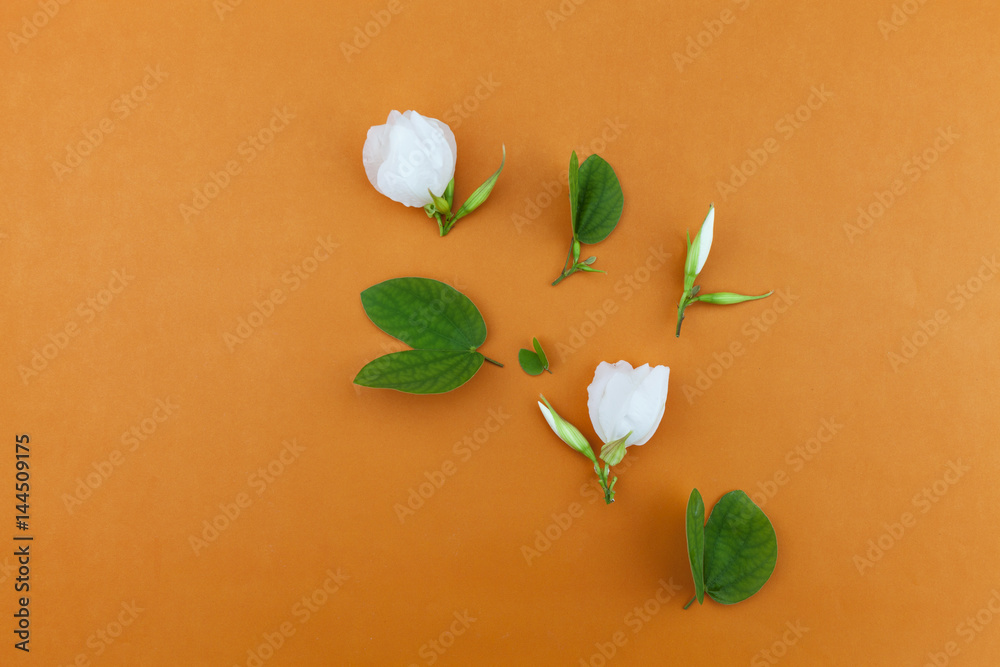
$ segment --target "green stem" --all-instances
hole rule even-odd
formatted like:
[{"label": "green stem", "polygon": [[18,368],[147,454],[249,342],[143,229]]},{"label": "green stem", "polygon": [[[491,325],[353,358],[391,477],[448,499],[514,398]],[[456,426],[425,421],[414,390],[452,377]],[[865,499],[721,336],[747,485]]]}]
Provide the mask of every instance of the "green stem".
[{"label": "green stem", "polygon": [[692,300],[690,290],[686,289],[682,295],[682,297],[679,303],[677,324],[676,328],[675,337],[679,337],[686,307],[692,303]]},{"label": "green stem", "polygon": [[600,464],[595,461],[594,468],[598,475],[602,488],[604,491],[606,504],[610,504],[614,502],[614,493],[613,489],[614,481],[609,487],[607,473],[606,471],[601,469]]},{"label": "green stem", "polygon": [[694,596],[683,608],[684,610],[688,609],[695,601],[697,598],[697,596]]},{"label": "green stem", "polygon": [[552,286],[556,286],[563,280],[577,270],[574,267],[573,269],[569,270],[564,269],[560,275],[555,281],[551,283]]},{"label": "green stem", "polygon": [[485,361],[489,362],[495,365],[500,367],[504,367],[504,364],[490,358],[484,355],[484,357]]}]

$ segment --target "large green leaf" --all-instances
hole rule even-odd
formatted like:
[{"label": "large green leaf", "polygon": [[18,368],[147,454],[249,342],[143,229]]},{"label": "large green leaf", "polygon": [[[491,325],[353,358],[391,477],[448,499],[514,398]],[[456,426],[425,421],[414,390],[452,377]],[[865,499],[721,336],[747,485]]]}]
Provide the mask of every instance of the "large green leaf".
[{"label": "large green leaf", "polygon": [[705,507],[701,495],[697,489],[693,489],[689,498],[686,514],[686,530],[687,544],[690,566],[695,586],[695,593],[699,605],[703,603],[705,588],[704,568],[705,564]]},{"label": "large green leaf", "polygon": [[624,199],[620,183],[613,169],[604,159],[597,155],[590,155],[579,168],[577,205],[573,220],[575,237],[583,244],[595,244],[601,242],[615,229],[622,215]]},{"label": "large green leaf", "polygon": [[[354,382],[364,386],[396,389],[407,393],[424,394],[444,393],[460,386],[469,380],[488,358],[476,350],[486,339],[486,325],[478,309],[466,296],[444,283],[427,278],[407,277],[385,281],[363,291],[361,297],[365,311],[374,324],[387,333],[410,345],[415,349],[386,355],[367,364],[356,376]],[[492,364],[503,365],[490,359]]]},{"label": "large green leaf", "polygon": [[362,305],[371,321],[383,331],[416,349],[441,350],[474,350],[484,343],[487,335],[485,323],[478,309],[465,295],[442,282],[425,278],[408,277],[384,281],[361,292]]},{"label": "large green leaf", "polygon": [[368,364],[357,374],[354,382],[360,385],[377,388],[389,388],[412,394],[438,394],[453,390],[470,380],[484,363],[484,355],[473,351],[425,350],[409,350],[381,356]]},{"label": "large green leaf", "polygon": [[748,598],[759,590],[770,577],[776,564],[777,552],[776,536],[772,524],[762,510],[742,491],[736,490],[725,495],[714,507],[705,528],[705,561],[704,570],[706,591],[711,598],[722,604],[733,604]]}]

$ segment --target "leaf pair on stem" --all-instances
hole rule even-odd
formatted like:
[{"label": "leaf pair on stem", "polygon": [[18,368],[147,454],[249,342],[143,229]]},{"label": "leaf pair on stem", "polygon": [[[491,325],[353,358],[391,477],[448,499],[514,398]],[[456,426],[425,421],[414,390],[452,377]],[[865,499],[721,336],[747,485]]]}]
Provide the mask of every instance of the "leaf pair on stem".
[{"label": "leaf pair on stem", "polygon": [[581,244],[593,245],[602,241],[614,230],[621,218],[624,200],[620,183],[612,167],[602,158],[595,154],[590,156],[580,166],[575,150],[571,156],[568,179],[571,210],[571,224],[573,232],[570,248],[563,269],[552,285],[558,285],[562,280],[578,271],[605,273],[592,267],[597,258],[592,256],[580,261]]},{"label": "leaf pair on stem", "polygon": [[450,286],[435,280],[416,277],[405,277],[382,282],[363,291],[361,297],[366,314],[377,327],[415,349],[383,355],[364,366],[353,381],[362,386],[393,389],[412,394],[437,394],[453,390],[468,381],[486,361],[502,367],[501,363],[483,355],[477,349],[485,342],[487,331],[482,315],[470,299]]}]

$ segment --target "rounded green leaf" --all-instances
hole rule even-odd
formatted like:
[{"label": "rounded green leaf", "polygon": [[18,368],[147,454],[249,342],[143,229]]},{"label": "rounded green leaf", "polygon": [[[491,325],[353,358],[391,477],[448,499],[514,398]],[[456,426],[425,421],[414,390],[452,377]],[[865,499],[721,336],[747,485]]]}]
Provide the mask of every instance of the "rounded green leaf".
[{"label": "rounded green leaf", "polygon": [[604,159],[597,155],[590,155],[580,167],[578,181],[578,200],[574,225],[575,238],[586,244],[595,244],[604,240],[616,227],[622,214],[624,199],[620,183],[613,169]]},{"label": "rounded green leaf", "polygon": [[704,570],[706,591],[711,598],[722,604],[733,604],[749,598],[763,586],[772,574],[776,563],[777,553],[776,535],[771,522],[759,507],[742,491],[736,490],[725,495],[714,507],[705,528],[705,563]]},{"label": "rounded green leaf", "polygon": [[703,603],[705,587],[705,508],[702,497],[697,489],[693,489],[689,497],[686,514],[686,530],[687,544],[690,566],[695,586],[695,592],[699,605]]},{"label": "rounded green leaf", "polygon": [[395,389],[402,392],[416,394],[438,394],[450,391],[462,385],[474,376],[484,362],[484,356],[479,352],[440,350],[408,350],[382,356],[367,364],[355,377],[353,383],[370,387]]},{"label": "rounded green leaf", "polygon": [[384,281],[361,292],[362,303],[366,313],[373,323],[385,332],[416,349],[473,351],[485,342],[487,331],[482,315],[469,298],[441,281],[417,277],[406,277]]},{"label": "rounded green leaf", "polygon": [[524,349],[520,349],[518,356],[519,362],[523,370],[528,374],[534,376],[540,375],[544,370],[542,363],[536,353],[530,350]]}]

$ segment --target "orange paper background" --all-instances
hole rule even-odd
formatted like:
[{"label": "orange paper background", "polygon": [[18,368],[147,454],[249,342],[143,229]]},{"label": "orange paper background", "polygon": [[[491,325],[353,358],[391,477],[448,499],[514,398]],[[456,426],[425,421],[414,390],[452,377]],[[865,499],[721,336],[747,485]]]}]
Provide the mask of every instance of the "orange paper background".
[{"label": "orange paper background", "polygon": [[[0,9],[3,295],[0,497],[0,665],[73,665],[804,665],[995,664],[1000,657],[997,464],[998,216],[998,7],[984,0],[831,3],[530,1],[517,3],[180,1],[132,4],[9,0]],[[365,318],[358,293],[376,282],[406,274],[447,280],[479,305],[490,331],[483,352],[502,361],[450,395],[424,397],[353,387],[354,373],[394,343]],[[424,214],[382,198],[367,182],[360,158],[365,133],[392,109],[414,109],[450,123],[459,141],[458,200],[495,170],[505,144],[508,163],[489,202],[442,240]],[[541,391],[592,439],[585,390],[599,361],[669,364],[672,389],[658,434],[621,465],[617,503],[606,508],[587,487],[593,471],[548,430],[534,402]],[[684,505],[693,486],[712,504],[727,491],[744,488],[763,505],[779,535],[778,568],[761,592],[738,606],[682,607],[693,591],[684,549]],[[616,232],[593,250],[607,275],[579,275],[551,288],[570,239],[564,172],[571,149],[606,157],[624,184],[626,211]],[[686,230],[696,230],[712,200],[718,208],[715,245],[699,283],[708,291],[783,292],[769,299],[731,307],[693,306],[680,339],[673,336]],[[31,438],[31,653],[14,650],[14,438]],[[517,353],[534,335],[547,347],[555,374],[529,378],[517,366]],[[228,346],[226,338],[258,307],[265,312],[245,342]],[[225,528],[199,548],[190,542],[212,521]],[[205,210],[183,213],[215,178]],[[421,489],[428,496],[411,515],[399,511]],[[66,170],[68,148],[90,153]]]}]

